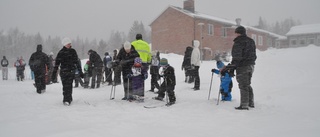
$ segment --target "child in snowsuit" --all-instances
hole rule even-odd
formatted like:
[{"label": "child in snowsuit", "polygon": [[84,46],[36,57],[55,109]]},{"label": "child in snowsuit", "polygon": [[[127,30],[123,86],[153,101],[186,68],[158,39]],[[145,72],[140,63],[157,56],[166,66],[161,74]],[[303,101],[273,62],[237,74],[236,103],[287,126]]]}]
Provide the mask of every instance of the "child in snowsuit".
[{"label": "child in snowsuit", "polygon": [[218,60],[216,64],[218,69],[212,69],[212,72],[218,74],[222,75],[221,76],[220,79],[221,83],[220,84],[220,91],[222,99],[222,101],[231,101],[232,99],[231,91],[233,86],[232,80],[232,76],[233,76],[229,70],[225,69],[225,66],[223,62],[219,61]]},{"label": "child in snowsuit", "polygon": [[164,80],[161,85],[160,88],[159,93],[158,91],[158,96],[154,98],[154,99],[162,101],[165,96],[165,92],[167,92],[169,98],[169,102],[165,105],[169,106],[175,104],[176,99],[174,90],[175,88],[176,82],[175,77],[174,68],[168,64],[168,60],[166,58],[162,58],[160,61],[160,65],[163,69],[162,68],[162,72],[159,76],[164,78]]},{"label": "child in snowsuit", "polygon": [[159,77],[159,64],[160,60],[158,55],[157,57],[157,53],[158,52],[154,51],[152,53],[151,65],[150,69],[151,81],[151,89],[148,91],[154,92],[154,89],[157,88],[159,90],[160,87],[158,83]]},{"label": "child in snowsuit", "polygon": [[144,68],[143,70],[142,61],[140,57],[136,57],[134,60],[134,65],[132,67],[132,74],[128,74],[130,75],[128,76],[132,78],[132,92],[133,100],[137,100],[138,102],[142,102],[145,100],[143,99],[144,95],[143,84],[145,79],[146,79],[148,75],[147,76],[147,72]]},{"label": "child in snowsuit", "polygon": [[88,60],[84,66],[84,85],[83,83],[84,88],[88,88],[91,75],[92,74],[90,66],[90,61]]}]

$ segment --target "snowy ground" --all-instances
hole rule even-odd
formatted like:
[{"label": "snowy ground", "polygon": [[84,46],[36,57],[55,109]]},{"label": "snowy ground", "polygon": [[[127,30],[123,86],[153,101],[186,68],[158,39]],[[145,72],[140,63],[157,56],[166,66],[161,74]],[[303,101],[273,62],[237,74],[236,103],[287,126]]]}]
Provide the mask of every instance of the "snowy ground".
[{"label": "snowy ground", "polygon": [[[320,135],[320,104],[318,100],[320,94],[319,69],[320,48],[312,45],[304,48],[284,49],[273,49],[263,52],[258,52],[258,58],[252,84],[254,90],[256,108],[245,111],[239,111],[233,108],[239,105],[239,89],[234,78],[233,98],[232,102],[221,102],[219,106],[215,104],[218,94],[219,78],[214,74],[210,101],[208,98],[211,76],[210,70],[215,66],[215,61],[203,61],[200,71],[201,83],[200,91],[192,91],[193,84],[184,83],[184,73],[180,70],[183,56],[172,54],[164,54],[160,56],[168,58],[170,64],[176,69],[177,84],[176,89],[177,103],[170,107],[164,107],[149,109],[142,107],[145,105],[166,102],[155,102],[151,99],[155,94],[146,91],[146,103],[138,103],[122,101],[123,93],[123,86],[117,86],[115,100],[109,100],[111,86],[104,86],[98,89],[91,89],[75,88],[73,95],[74,100],[71,106],[62,106],[62,87],[61,83],[49,85],[46,93],[40,95],[36,93],[29,76],[24,82],[17,82],[14,77],[16,69],[10,68],[9,81],[0,80],[0,137],[7,137],[84,137],[88,136],[93,137],[122,137],[126,136],[135,137],[174,137],[178,136],[185,137],[274,137],[303,137],[316,137]],[[150,77],[146,82],[146,89],[150,89]],[[29,75],[29,69],[25,72]]]}]

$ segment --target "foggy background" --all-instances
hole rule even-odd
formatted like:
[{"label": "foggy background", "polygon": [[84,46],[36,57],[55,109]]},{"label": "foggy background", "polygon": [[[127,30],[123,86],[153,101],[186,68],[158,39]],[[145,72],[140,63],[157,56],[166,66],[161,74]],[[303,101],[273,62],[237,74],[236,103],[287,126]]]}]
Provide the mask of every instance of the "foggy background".
[{"label": "foggy background", "polygon": [[[26,33],[35,34],[39,32],[42,36],[47,37],[48,35],[55,36],[75,38],[78,36],[84,38],[95,39],[107,39],[112,31],[118,31],[127,33],[135,20],[142,21],[146,27],[170,5],[183,7],[183,0],[0,0],[0,30],[6,30],[17,27],[22,31]],[[220,0],[195,0],[195,10],[199,12],[214,16],[231,20],[235,20],[235,18],[242,18],[242,24],[253,26],[257,25],[260,16],[269,23],[274,23],[291,17],[295,20],[300,20],[302,24],[320,23],[319,8],[320,0],[263,0],[230,0],[226,1]]]},{"label": "foggy background", "polygon": [[[151,36],[150,23],[156,19],[169,5],[183,7],[184,0],[0,0],[0,57],[7,56],[10,62],[14,62],[16,58],[22,56],[27,61],[36,48],[37,44],[43,44],[43,51],[47,54],[53,51],[54,57],[62,47],[61,40],[64,37],[71,37],[73,48],[77,50],[78,56],[82,59],[88,58],[87,51],[90,49],[97,51],[102,57],[105,52],[112,53],[114,49],[119,49],[125,41],[131,41],[135,39],[136,33],[141,33],[145,41],[152,43]],[[231,0],[225,1],[219,0],[195,0],[195,11],[213,16],[230,20],[241,18],[244,25],[252,26],[278,34],[285,35],[292,26],[299,25],[320,23],[319,8],[320,0],[267,0],[263,1],[257,0]]]}]

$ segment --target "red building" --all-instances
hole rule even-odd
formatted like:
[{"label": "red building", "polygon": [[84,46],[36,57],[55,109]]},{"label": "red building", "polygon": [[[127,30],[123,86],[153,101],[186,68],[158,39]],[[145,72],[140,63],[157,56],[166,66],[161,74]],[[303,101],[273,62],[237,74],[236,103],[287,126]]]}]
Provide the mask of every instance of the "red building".
[{"label": "red building", "polygon": [[[225,52],[230,52],[233,44],[233,39],[236,37],[234,31],[237,26],[240,25],[241,19],[239,18],[237,19],[239,22],[232,21],[200,13],[195,10],[194,4],[194,0],[185,0],[182,8],[177,7],[173,6],[170,6],[164,11],[150,24],[152,31],[151,35],[152,39],[152,49],[162,52],[175,53],[183,55],[186,47],[192,45],[192,40],[199,40],[201,44],[200,47],[203,53],[203,59],[208,60],[213,59],[215,54]],[[263,30],[258,29],[248,26],[243,25],[247,30],[247,35],[255,40],[256,42],[257,49],[262,50],[266,50],[270,47],[275,47],[276,43],[276,40],[284,36],[280,36]]]}]

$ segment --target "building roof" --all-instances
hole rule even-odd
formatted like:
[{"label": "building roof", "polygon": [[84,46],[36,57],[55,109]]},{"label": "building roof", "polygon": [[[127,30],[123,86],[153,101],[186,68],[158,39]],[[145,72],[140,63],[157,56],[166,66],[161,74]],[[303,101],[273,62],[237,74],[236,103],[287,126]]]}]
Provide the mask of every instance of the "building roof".
[{"label": "building roof", "polygon": [[311,24],[307,25],[301,25],[292,27],[288,33],[286,35],[288,36],[293,35],[308,34],[320,33],[320,24]]},{"label": "building roof", "polygon": [[[227,19],[217,17],[205,14],[195,11],[196,12],[191,12],[182,8],[174,6],[168,6],[179,11],[185,14],[194,18],[198,18],[210,20],[222,23],[230,26],[236,28],[236,24],[237,25],[235,21],[231,21]],[[251,30],[259,32],[266,33],[273,37],[280,39],[286,39],[286,37],[281,35],[276,34],[268,31],[256,28],[250,26],[242,25],[244,27],[248,30],[248,29]]]}]

